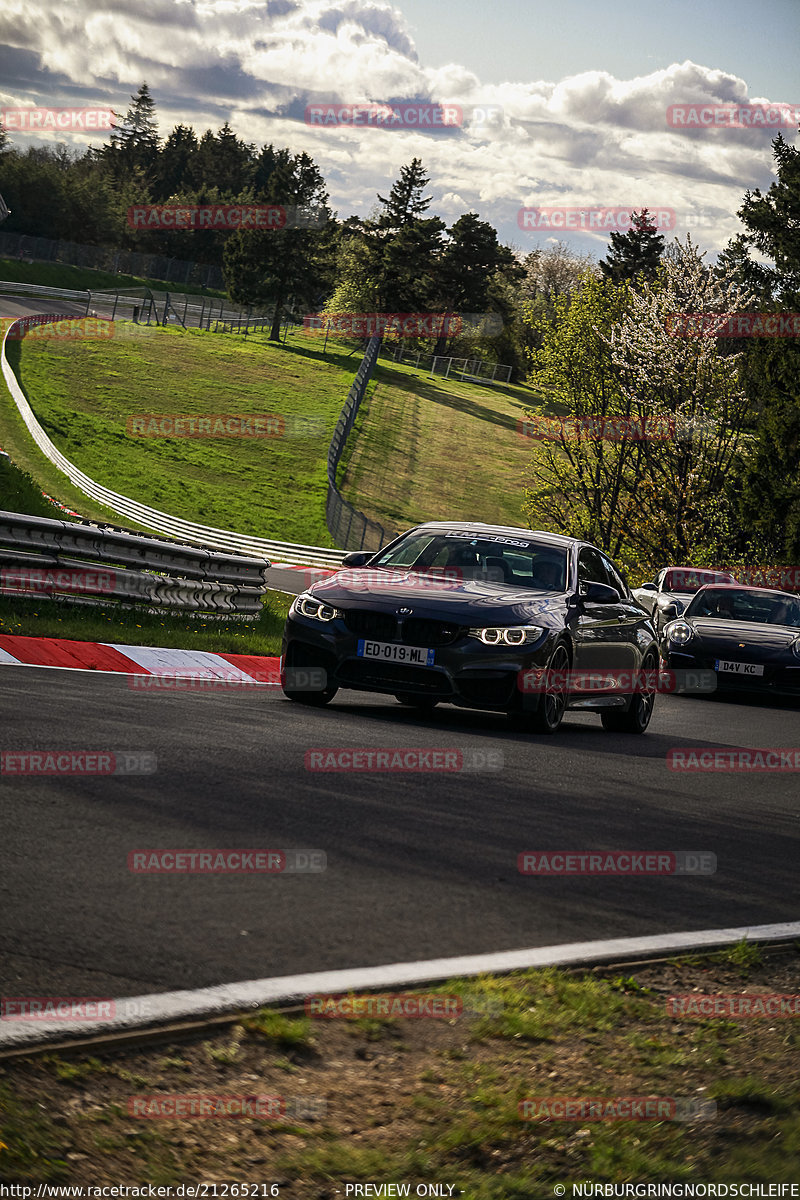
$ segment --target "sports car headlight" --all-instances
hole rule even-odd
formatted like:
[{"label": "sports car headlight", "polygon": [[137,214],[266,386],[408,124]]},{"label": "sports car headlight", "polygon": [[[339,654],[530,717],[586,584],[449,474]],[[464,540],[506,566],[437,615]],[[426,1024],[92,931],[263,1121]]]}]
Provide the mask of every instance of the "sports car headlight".
[{"label": "sports car headlight", "polygon": [[325,622],[331,621],[337,617],[343,615],[341,611],[318,600],[308,593],[302,593],[296,597],[291,606],[290,611],[291,616],[298,613],[304,616]]},{"label": "sports car headlight", "polygon": [[520,626],[516,627],[485,627],[471,628],[468,635],[477,639],[488,645],[520,646],[537,641],[543,632],[542,627],[530,626]]},{"label": "sports car headlight", "polygon": [[695,636],[691,626],[686,621],[676,621],[667,626],[665,632],[667,639],[677,645],[683,645],[687,643]]}]

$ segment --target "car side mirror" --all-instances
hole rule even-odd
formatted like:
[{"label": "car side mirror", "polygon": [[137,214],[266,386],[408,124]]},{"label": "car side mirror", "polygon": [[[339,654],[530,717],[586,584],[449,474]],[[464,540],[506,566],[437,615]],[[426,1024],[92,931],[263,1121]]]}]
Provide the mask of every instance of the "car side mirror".
[{"label": "car side mirror", "polygon": [[651,591],[656,592],[658,588],[655,582],[646,582],[640,585],[639,590]]},{"label": "car side mirror", "polygon": [[669,620],[676,618],[682,610],[683,606],[676,602],[672,602],[666,605],[665,605],[662,611],[665,618]]},{"label": "car side mirror", "polygon": [[361,551],[356,552],[351,552],[345,555],[342,561],[342,566],[350,568],[357,568],[365,566],[368,561],[372,557],[372,553]]},{"label": "car side mirror", "polygon": [[590,582],[581,595],[582,602],[587,603],[608,604],[620,602],[620,595],[618,591],[609,585],[597,582]]}]

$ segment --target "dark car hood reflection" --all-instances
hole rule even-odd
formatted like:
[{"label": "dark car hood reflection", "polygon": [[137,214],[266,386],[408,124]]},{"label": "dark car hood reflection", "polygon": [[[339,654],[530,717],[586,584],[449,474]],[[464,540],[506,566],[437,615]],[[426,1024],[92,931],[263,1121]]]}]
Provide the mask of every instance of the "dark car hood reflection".
[{"label": "dark car hood reflection", "polygon": [[367,569],[361,581],[356,570],[337,574],[313,587],[312,592],[316,598],[333,606],[361,606],[382,611],[394,612],[400,607],[412,609],[415,615],[438,616],[445,620],[456,620],[463,625],[472,620],[477,625],[526,621],[551,615],[562,617],[567,605],[564,593],[528,589],[481,580],[450,580],[395,570],[385,572],[386,580],[376,578],[378,571]]}]

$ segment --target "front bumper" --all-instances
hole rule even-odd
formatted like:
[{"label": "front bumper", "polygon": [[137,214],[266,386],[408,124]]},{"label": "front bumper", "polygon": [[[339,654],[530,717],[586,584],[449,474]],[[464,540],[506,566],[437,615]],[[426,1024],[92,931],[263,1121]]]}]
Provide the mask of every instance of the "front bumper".
[{"label": "front bumper", "polygon": [[800,697],[800,660],[797,667],[780,663],[760,662],[764,667],[764,674],[759,676],[748,676],[716,670],[716,663],[722,657],[733,656],[729,650],[726,654],[701,652],[697,654],[672,650],[667,645],[662,651],[662,660],[669,669],[711,670],[716,672],[716,691],[726,693],[738,693],[792,697]]},{"label": "front bumper", "polygon": [[488,646],[471,637],[463,636],[448,645],[434,648],[434,662],[430,667],[358,657],[359,634],[351,633],[339,619],[323,624],[308,618],[290,616],[285,625],[282,648],[282,663],[285,668],[324,668],[329,686],[393,695],[398,693],[431,698],[471,708],[504,711],[532,712],[538,708],[541,694],[524,692],[520,687],[520,673],[535,667],[547,667],[557,636],[556,631],[546,631],[537,642],[525,647]]}]

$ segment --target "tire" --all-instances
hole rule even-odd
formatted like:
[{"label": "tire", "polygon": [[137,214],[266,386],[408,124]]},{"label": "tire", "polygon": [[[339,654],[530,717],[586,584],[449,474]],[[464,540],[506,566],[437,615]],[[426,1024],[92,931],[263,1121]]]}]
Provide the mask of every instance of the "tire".
[{"label": "tire", "polygon": [[284,695],[290,700],[307,706],[316,707],[324,707],[334,698],[338,691],[338,687],[331,687],[321,691],[295,691],[283,689]]},{"label": "tire", "polygon": [[422,695],[415,695],[407,693],[398,693],[394,696],[400,704],[423,711],[429,711],[435,708],[439,702],[438,698],[430,697]]},{"label": "tire", "polygon": [[[567,705],[567,693],[565,689],[556,687],[551,691],[547,686],[541,697],[538,709],[527,718],[528,727],[535,733],[552,735],[559,729]],[[569,672],[570,662],[567,646],[560,642],[555,648],[547,668],[548,672],[552,671],[562,673]]]},{"label": "tire", "polygon": [[[654,688],[652,691],[640,691],[632,695],[628,709],[624,711],[611,709],[601,712],[602,727],[607,731],[642,735],[648,728],[652,714],[656,692]],[[640,670],[644,672],[658,672],[658,659],[654,652],[648,651],[643,660]]]}]

